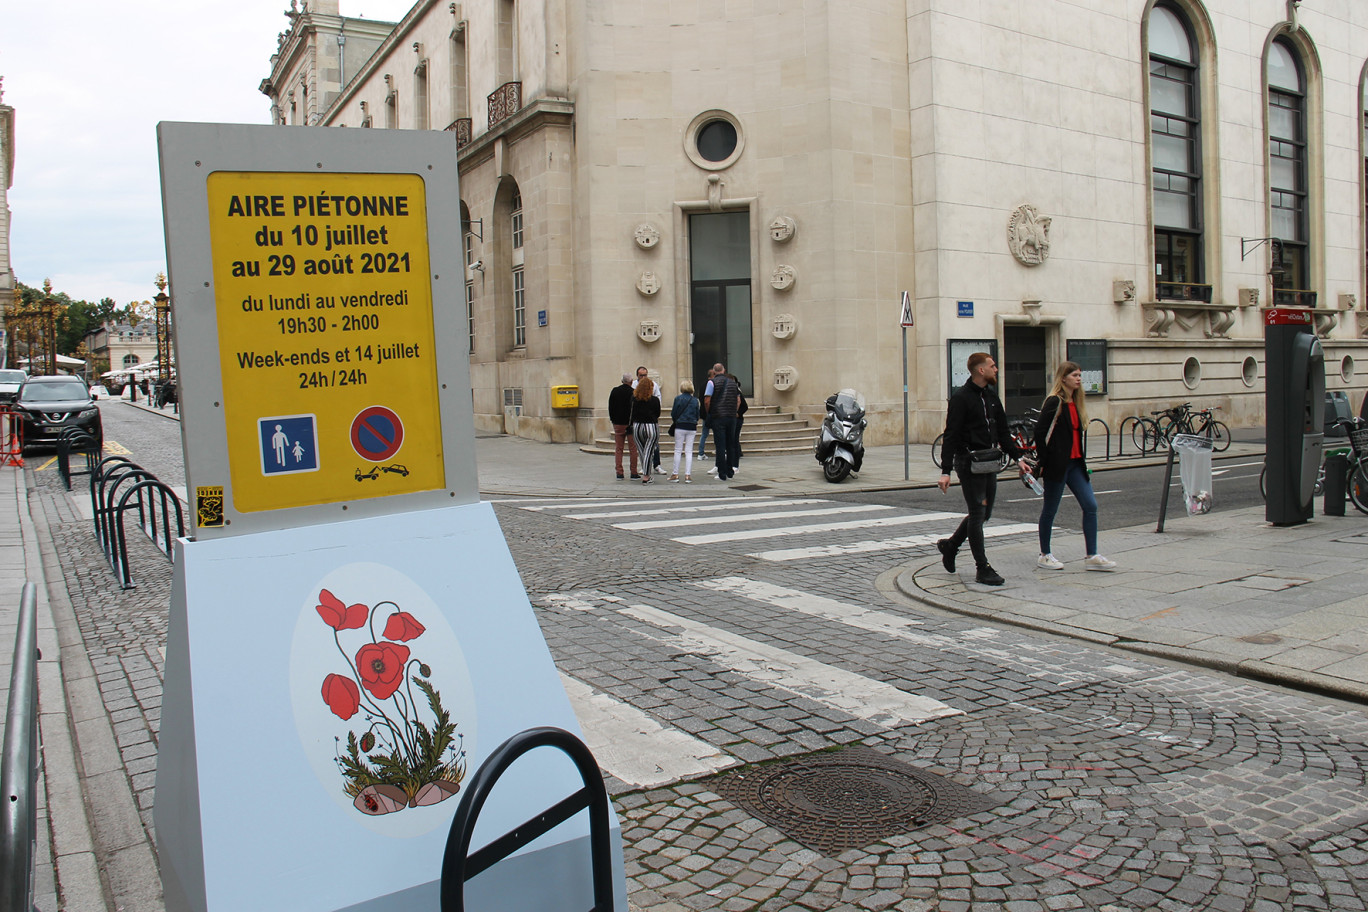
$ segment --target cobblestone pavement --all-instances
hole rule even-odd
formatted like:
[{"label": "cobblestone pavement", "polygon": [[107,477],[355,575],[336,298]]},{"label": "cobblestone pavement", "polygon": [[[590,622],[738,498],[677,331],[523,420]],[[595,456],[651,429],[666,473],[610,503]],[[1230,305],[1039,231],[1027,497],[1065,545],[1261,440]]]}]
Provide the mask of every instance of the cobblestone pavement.
[{"label": "cobblestone pavement", "polygon": [[[1368,721],[1361,707],[957,617],[935,615],[900,598],[890,580],[913,558],[924,559],[927,543],[879,549],[899,528],[816,525],[856,521],[864,514],[802,515],[831,505],[785,501],[763,509],[789,514],[787,529],[811,522],[810,531],[775,532],[775,518],[746,518],[756,499],[655,506],[643,502],[504,501],[495,507],[559,669],[602,701],[643,714],[660,727],[654,741],[673,754],[682,738],[721,759],[694,772],[650,784],[607,761],[606,775],[622,824],[632,905],[651,910],[1045,910],[1361,910],[1368,895]],[[147,546],[133,555],[137,590],[117,590],[86,525],[51,473],[37,472],[33,501],[47,516],[144,825],[149,830],[170,568]],[[765,778],[787,759],[835,757],[847,746],[865,747],[978,797],[919,826],[911,816],[866,846],[822,850],[819,829],[775,825],[730,799],[738,773]],[[808,792],[778,795],[799,811],[819,805],[877,817],[884,787],[833,778]],[[925,531],[950,525],[889,509],[870,512]],[[780,554],[800,542],[826,553]]]},{"label": "cobblestone pavement", "polygon": [[[499,516],[560,668],[567,674],[715,747],[738,763],[758,763],[858,743],[1001,800],[989,810],[898,833],[867,846],[826,855],[721,797],[721,775],[639,790],[611,780],[627,843],[629,890],[637,905],[696,909],[1099,910],[1187,910],[1363,909],[1368,860],[1364,790],[1368,722],[1361,708],[1081,645],[924,613],[894,599],[878,581],[928,547],[777,563],[746,555],[744,542],[680,546],[681,527],[620,529],[610,516],[586,521],[562,518],[613,508],[500,503]],[[907,725],[849,712],[738,670],[734,660],[680,636],[680,618],[941,702],[960,712]],[[864,531],[824,535],[847,542]],[[616,583],[604,565],[620,569]]]}]

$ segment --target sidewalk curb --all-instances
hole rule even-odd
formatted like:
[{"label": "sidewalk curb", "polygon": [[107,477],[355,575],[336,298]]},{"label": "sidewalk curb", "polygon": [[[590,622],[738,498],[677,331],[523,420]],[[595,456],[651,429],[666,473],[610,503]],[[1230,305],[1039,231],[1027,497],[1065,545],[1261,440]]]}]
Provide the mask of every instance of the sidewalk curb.
[{"label": "sidewalk curb", "polygon": [[21,532],[25,545],[26,576],[33,581],[41,581],[38,600],[38,647],[43,657],[38,662],[39,714],[43,777],[47,798],[47,813],[52,841],[52,858],[59,899],[64,909],[107,910],[111,908],[101,880],[90,821],[79,770],[79,763],[63,679],[68,670],[66,659],[83,655],[84,647],[79,641],[74,652],[68,648],[69,640],[47,572],[51,547],[50,530],[32,512],[26,476],[21,468],[17,486]]},{"label": "sidewalk curb", "polygon": [[[58,788],[50,787],[50,795],[82,795],[85,832],[68,834],[75,849],[84,837],[98,892],[85,901],[76,901],[72,884],[64,873],[59,879],[66,909],[98,909],[164,911],[158,864],[140,817],[111,722],[67,592],[50,528],[41,512],[32,518],[38,533],[47,591],[60,647],[61,663],[60,679],[65,686],[63,711],[65,726],[53,721],[50,726],[71,757]],[[89,891],[84,864],[74,872],[79,878],[76,886]],[[96,906],[94,895],[101,896]],[[44,727],[45,739],[50,727]]]},{"label": "sidewalk curb", "polygon": [[1206,651],[1149,641],[1135,640],[1050,621],[981,608],[932,595],[915,584],[916,577],[924,571],[939,567],[939,559],[889,572],[894,587],[903,597],[949,613],[1051,634],[1152,657],[1159,658],[1303,691],[1308,691],[1368,705],[1368,687],[1340,678],[1268,663],[1257,659],[1238,660]]}]

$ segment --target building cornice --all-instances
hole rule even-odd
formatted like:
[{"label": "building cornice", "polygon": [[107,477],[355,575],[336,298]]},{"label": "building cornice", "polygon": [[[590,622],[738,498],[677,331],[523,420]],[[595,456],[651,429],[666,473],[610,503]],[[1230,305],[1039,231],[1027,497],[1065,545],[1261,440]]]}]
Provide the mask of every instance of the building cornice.
[{"label": "building cornice", "polygon": [[461,149],[458,154],[458,162],[465,166],[472,166],[493,155],[495,144],[500,140],[514,142],[539,129],[549,126],[569,126],[573,120],[575,107],[573,101],[556,98],[540,98],[530,102]]},{"label": "building cornice", "polygon": [[386,58],[398,45],[402,44],[421,19],[439,0],[422,0],[414,5],[400,22],[395,25],[390,33],[366,62],[348,82],[339,95],[324,113],[321,121],[322,125],[332,125],[332,121],[341,114],[343,109],[355,96],[363,84],[377,72]]}]

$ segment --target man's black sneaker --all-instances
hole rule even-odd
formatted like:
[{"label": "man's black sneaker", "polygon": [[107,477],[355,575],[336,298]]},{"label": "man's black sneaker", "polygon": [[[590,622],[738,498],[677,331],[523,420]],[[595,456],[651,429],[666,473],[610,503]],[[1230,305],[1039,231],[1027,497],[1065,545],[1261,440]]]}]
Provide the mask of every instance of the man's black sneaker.
[{"label": "man's black sneaker", "polygon": [[942,556],[942,563],[945,569],[949,573],[955,573],[955,567],[956,551],[950,545],[950,539],[942,539],[937,542],[937,547]]},{"label": "man's black sneaker", "polygon": [[992,586],[998,586],[1004,584],[1004,579],[990,566],[985,566],[977,570],[976,581],[981,584]]}]

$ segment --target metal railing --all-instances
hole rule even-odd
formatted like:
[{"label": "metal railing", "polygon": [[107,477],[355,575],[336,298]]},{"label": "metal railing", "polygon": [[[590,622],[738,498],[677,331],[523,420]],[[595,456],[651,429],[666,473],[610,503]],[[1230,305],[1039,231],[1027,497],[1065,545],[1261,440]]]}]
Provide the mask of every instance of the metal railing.
[{"label": "metal railing", "polygon": [[3,795],[0,817],[0,908],[16,912],[33,909],[34,862],[36,850],[37,822],[36,790],[39,758],[38,715],[36,623],[37,589],[33,583],[26,581],[22,591],[12,666],[9,697],[0,765],[0,791]]},{"label": "metal railing", "polygon": [[468,117],[455,119],[447,128],[448,131],[452,131],[456,134],[457,149],[459,150],[468,145],[472,141],[473,135],[473,123],[472,118]]},{"label": "metal railing", "polygon": [[1162,301],[1168,300],[1191,301],[1210,303],[1212,299],[1212,286],[1208,284],[1156,281],[1156,297]]},{"label": "metal railing", "polygon": [[[520,732],[502,743],[475,773],[453,819],[443,857],[440,886],[440,912],[464,912],[464,883],[583,810],[587,809],[590,816],[590,852],[594,905],[588,912],[613,912],[613,898],[608,799],[599,768],[588,748],[576,736],[556,727],[537,727]],[[576,792],[472,854],[468,853],[477,818],[498,778],[523,754],[540,746],[555,747],[566,753],[576,766],[584,786]]]},{"label": "metal railing", "polygon": [[521,107],[521,82],[515,81],[506,83],[487,96],[488,116],[488,127],[492,128],[500,122],[516,113]]},{"label": "metal railing", "polygon": [[[174,541],[185,534],[183,507],[179,498],[172,489],[140,466],[121,456],[110,456],[101,460],[91,474],[91,498],[95,536],[123,589],[135,588],[128,556],[125,514],[136,507],[138,526],[168,560],[174,560]],[[172,534],[172,517],[176,528]]]}]

